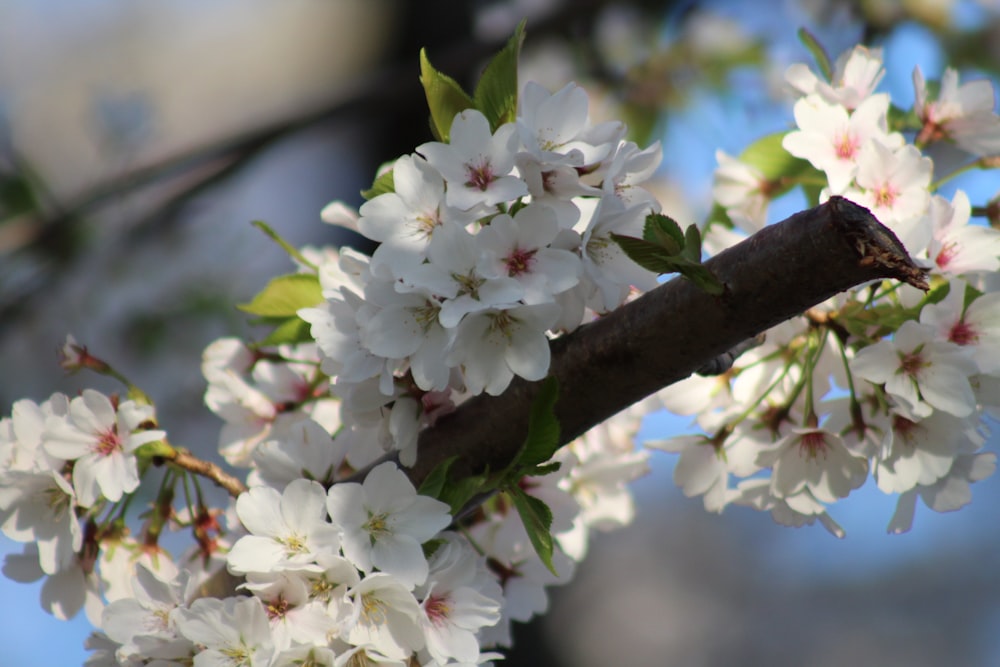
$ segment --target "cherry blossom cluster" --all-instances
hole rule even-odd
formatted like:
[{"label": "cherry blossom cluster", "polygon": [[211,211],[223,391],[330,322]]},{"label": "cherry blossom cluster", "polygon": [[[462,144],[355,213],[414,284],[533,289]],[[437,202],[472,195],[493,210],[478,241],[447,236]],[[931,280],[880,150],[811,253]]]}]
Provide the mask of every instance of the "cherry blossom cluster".
[{"label": "cherry blossom cluster", "polygon": [[[514,376],[537,381],[548,373],[550,336],[577,328],[586,319],[620,306],[634,290],[655,287],[657,276],[633,263],[611,239],[611,233],[640,234],[647,214],[658,206],[650,193],[638,186],[658,167],[661,155],[658,143],[644,150],[623,139],[625,128],[620,122],[589,123],[586,92],[572,84],[553,94],[530,82],[522,92],[517,120],[492,130],[486,116],[472,108],[458,113],[450,127],[449,143],[429,142],[391,164],[393,189],[365,202],[352,226],[379,245],[370,258],[348,250],[319,269],[325,304],[301,311],[323,356],[323,372],[336,379],[334,389],[352,412],[365,413],[397,400],[404,375],[419,391],[432,394],[502,394]],[[336,209],[331,219],[344,221],[343,209]],[[397,444],[408,464],[406,440]]]},{"label": "cherry blossom cluster", "polygon": [[[419,494],[396,463],[377,461],[394,452],[402,464],[413,464],[417,433],[475,393],[502,393],[515,374],[533,381],[548,374],[549,340],[656,284],[656,276],[632,263],[610,238],[612,232],[638,234],[656,202],[641,186],[661,159],[658,144],[644,151],[624,139],[624,124],[589,122],[585,92],[573,84],[554,94],[529,83],[522,93],[517,120],[492,130],[482,113],[468,109],[454,118],[448,142],[429,142],[391,164],[392,187],[354,212],[337,203],[324,210],[323,219],[346,224],[381,244],[371,257],[346,248],[305,248],[296,254],[303,272],[317,273],[324,302],[299,311],[316,341],[265,348],[228,337],[204,350],[205,404],[223,420],[218,451],[229,464],[247,470],[247,490],[225,510],[210,508],[199,487],[169,474],[137,539],[123,523],[130,500],[152,458],[145,446],[170,448],[145,395],[125,402],[89,389],[73,400],[58,393],[42,404],[21,400],[0,424],[0,519],[5,535],[27,544],[22,555],[9,558],[4,573],[23,582],[46,576],[42,605],[59,618],[73,617],[82,607],[99,631],[90,640],[92,665],[206,665],[479,664],[495,656],[489,648],[510,645],[510,622],[526,621],[547,608],[546,586],[568,581],[593,529],[606,530],[631,522],[634,507],[626,483],[646,472],[648,453],[634,449],[633,437],[648,406],[630,409],[557,452],[558,473],[522,479],[519,486],[550,509],[557,548],[548,567],[538,555],[517,512],[500,493],[457,524],[449,505]],[[115,373],[70,337],[64,350],[66,368]],[[196,544],[175,558],[159,544],[166,530],[189,530]],[[184,505],[175,509],[173,489],[182,484]],[[374,464],[360,482],[347,478]]]},{"label": "cherry blossom cluster", "polygon": [[[769,511],[778,522],[793,526],[819,521],[838,537],[844,533],[826,510],[872,477],[882,492],[900,495],[889,532],[910,530],[918,496],[932,511],[953,511],[971,502],[971,484],[993,474],[997,454],[982,450],[988,432],[982,417],[1000,404],[1000,294],[992,277],[1000,267],[1000,231],[971,223],[971,201],[961,189],[948,199],[934,192],[940,183],[970,167],[996,167],[990,157],[1000,155],[1000,120],[994,110],[994,90],[989,80],[960,83],[955,70],[945,71],[938,94],[932,96],[919,68],[914,71],[915,105],[909,112],[894,108],[887,93],[875,92],[884,72],[880,52],[859,46],[839,57],[829,78],[821,78],[804,65],[791,66],[785,77],[798,96],[794,106],[795,128],[780,136],[780,147],[793,158],[782,173],[763,174],[761,166],[720,153],[714,193],[731,224],[711,224],[706,234],[706,246],[724,248],[765,224],[769,200],[794,184],[813,191],[819,202],[838,194],[868,208],[930,272],[932,289],[926,296],[913,287],[876,283],[842,294],[767,333],[767,342],[742,356],[728,373],[718,378],[691,377],[661,394],[668,408],[695,417],[704,435],[684,436],[650,444],[680,454],[674,478],[688,496],[702,496],[707,510],[718,512],[731,503]],[[945,156],[935,164],[929,154]]]}]

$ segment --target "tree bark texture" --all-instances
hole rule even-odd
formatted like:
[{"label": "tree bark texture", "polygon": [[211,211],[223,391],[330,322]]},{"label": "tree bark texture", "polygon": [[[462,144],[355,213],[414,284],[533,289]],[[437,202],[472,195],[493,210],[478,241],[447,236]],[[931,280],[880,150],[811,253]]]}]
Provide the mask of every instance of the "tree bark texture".
[{"label": "tree bark texture", "polygon": [[[825,203],[769,226],[704,263],[726,285],[723,296],[711,296],[683,278],[675,278],[626,305],[553,341],[550,373],[559,380],[559,396],[554,410],[561,429],[561,441],[564,445],[621,410],[664,387],[685,378],[725,351],[849,288],[874,280],[897,279],[926,290],[925,271],[916,266],[896,237],[866,209],[838,196]],[[451,473],[456,479],[488,469],[501,470],[515,457],[526,436],[529,410],[539,384],[516,378],[502,396],[478,395],[420,434],[416,465],[407,472],[417,486],[438,464],[454,456]]]}]

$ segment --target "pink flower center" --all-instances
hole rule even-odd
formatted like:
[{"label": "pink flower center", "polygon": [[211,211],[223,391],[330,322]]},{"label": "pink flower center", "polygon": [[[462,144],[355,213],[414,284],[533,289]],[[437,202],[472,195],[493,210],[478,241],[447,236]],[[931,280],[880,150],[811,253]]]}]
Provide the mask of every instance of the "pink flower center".
[{"label": "pink flower center", "polygon": [[527,250],[516,248],[505,258],[508,276],[513,277],[526,273],[530,273],[531,271],[537,249]]},{"label": "pink flower center", "polygon": [[110,427],[99,439],[96,448],[96,452],[102,456],[109,456],[122,449],[122,442],[117,432],[116,427]]},{"label": "pink flower center", "polygon": [[424,608],[429,620],[436,625],[442,624],[449,616],[451,612],[450,599],[446,596],[442,596],[432,595],[425,601]]},{"label": "pink flower center", "polygon": [[886,183],[874,191],[874,201],[876,207],[885,208],[891,208],[899,194],[898,190]]},{"label": "pink flower center", "polygon": [[953,325],[949,332],[948,340],[959,345],[968,345],[978,342],[979,336],[973,327],[964,321],[960,321]]},{"label": "pink flower center", "polygon": [[484,159],[479,165],[465,164],[466,168],[468,179],[465,183],[465,187],[475,188],[485,192],[489,187],[497,178],[488,159]]},{"label": "pink flower center", "polygon": [[800,453],[803,453],[811,459],[814,459],[821,456],[825,457],[827,451],[829,447],[824,433],[820,432],[811,432],[802,435],[800,439],[799,446]]},{"label": "pink flower center", "polygon": [[850,160],[854,158],[858,148],[858,142],[857,138],[852,136],[849,132],[844,132],[835,139],[834,144],[835,153],[840,160]]},{"label": "pink flower center", "polygon": [[943,246],[935,259],[935,262],[939,268],[944,269],[954,258],[957,254],[956,243],[950,243]]},{"label": "pink flower center", "polygon": [[266,606],[266,613],[271,620],[283,618],[287,613],[290,606],[289,602],[281,597],[280,597],[275,600],[270,602]]}]

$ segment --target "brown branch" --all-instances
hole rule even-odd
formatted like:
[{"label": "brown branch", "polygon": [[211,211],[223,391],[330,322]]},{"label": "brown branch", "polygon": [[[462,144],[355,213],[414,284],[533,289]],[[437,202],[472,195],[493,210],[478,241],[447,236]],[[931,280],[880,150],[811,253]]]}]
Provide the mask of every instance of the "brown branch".
[{"label": "brown branch", "polygon": [[183,469],[211,480],[230,494],[234,498],[239,496],[243,492],[247,490],[245,485],[238,479],[227,473],[216,464],[200,459],[181,449],[174,449],[172,454],[163,456],[163,459]]},{"label": "brown branch", "polygon": [[[927,290],[924,271],[916,266],[896,237],[864,208],[836,196],[824,204],[768,227],[705,263],[727,286],[722,297],[712,297],[686,280],[674,279],[606,316],[554,341],[550,373],[559,380],[560,394],[555,410],[565,444],[624,408],[670,384],[685,378],[718,355],[844,290],[871,280],[897,279]],[[478,395],[420,435],[417,463],[408,473],[417,485],[441,462],[455,456],[453,476],[464,477],[486,469],[501,470],[514,458],[526,434],[528,413],[539,384],[516,379],[502,396]]]}]

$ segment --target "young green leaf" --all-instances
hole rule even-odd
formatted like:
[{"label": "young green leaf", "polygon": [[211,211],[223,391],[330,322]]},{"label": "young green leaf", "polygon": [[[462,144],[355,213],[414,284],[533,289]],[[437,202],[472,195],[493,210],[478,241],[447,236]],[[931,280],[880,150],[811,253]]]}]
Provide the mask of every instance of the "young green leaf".
[{"label": "young green leaf", "polygon": [[288,345],[313,342],[311,334],[311,325],[297,316],[292,316],[285,318],[265,318],[264,323],[274,324],[275,328],[263,339],[256,345],[260,347],[271,347],[279,345]]},{"label": "young green leaf", "polygon": [[676,270],[672,261],[677,255],[669,252],[659,244],[630,236],[611,233],[611,239],[615,241],[630,259],[647,270],[660,274],[673,272]]},{"label": "young green leaf", "polygon": [[678,272],[697,286],[703,291],[714,296],[719,296],[723,294],[725,290],[725,286],[708,268],[701,264],[697,263],[679,267]]},{"label": "young green leaf", "polygon": [[670,256],[680,253],[684,245],[684,234],[678,224],[671,217],[658,213],[650,213],[646,218],[643,230],[643,239],[662,247]]},{"label": "young green leaf", "polygon": [[543,381],[538,394],[533,401],[529,416],[528,432],[521,453],[516,462],[518,467],[537,466],[550,460],[560,445],[560,428],[554,412],[554,408],[558,395],[558,380],[551,375]]},{"label": "young green leaf", "polygon": [[[739,156],[739,160],[759,170],[764,178],[773,182],[785,177],[793,177],[804,173],[813,167],[807,161],[793,156],[785,150],[782,144],[786,132],[776,132],[762,137],[751,143]],[[791,185],[782,190],[774,190],[769,192],[769,196],[776,197],[790,189]]]},{"label": "young green leaf", "polygon": [[682,255],[695,264],[701,263],[701,237],[700,232],[697,226],[692,224],[688,226],[685,232],[685,241]]},{"label": "young green leaf", "polygon": [[528,495],[524,490],[517,486],[511,486],[503,489],[511,500],[523,523],[530,541],[539,557],[549,570],[557,576],[552,559],[554,548],[554,539],[551,533],[552,513],[548,506],[538,498]]},{"label": "young green leaf", "polygon": [[831,83],[833,74],[830,58],[823,46],[819,42],[814,35],[802,26],[798,31],[798,37],[805,47],[809,50],[826,81]]},{"label": "young green leaf", "polygon": [[266,223],[262,221],[253,221],[251,224],[259,229],[286,251],[289,256],[298,263],[314,271],[318,270],[316,266],[302,255],[297,249],[285,240],[274,230]]},{"label": "young green leaf", "polygon": [[295,316],[300,309],[317,305],[324,301],[318,277],[312,274],[296,273],[276,277],[270,281],[264,289],[253,298],[250,303],[236,305],[240,310],[255,315],[278,318]]},{"label": "young green leaf", "polygon": [[475,108],[482,112],[489,121],[492,131],[507,122],[511,122],[516,118],[518,89],[517,68],[520,50],[524,39],[525,22],[523,19],[505,46],[494,57],[485,69],[476,87],[473,97]]},{"label": "young green leaf", "polygon": [[620,246],[627,256],[642,267],[659,274],[678,273],[695,283],[701,289],[712,295],[721,295],[724,291],[724,285],[701,263],[686,256],[686,250],[682,248],[679,254],[670,254],[663,248],[655,244],[638,238],[611,233],[611,238]]},{"label": "young green leaf", "polygon": [[388,169],[377,177],[370,188],[361,192],[362,197],[368,201],[382,194],[394,192],[394,178],[392,169]]},{"label": "young green leaf", "polygon": [[490,492],[495,488],[493,484],[489,483],[488,472],[456,480],[450,480],[443,486],[437,499],[449,505],[453,516],[459,513],[477,494]]},{"label": "young green leaf", "polygon": [[439,463],[428,475],[421,484],[418,490],[419,494],[428,496],[436,499],[440,499],[441,494],[448,480],[448,473],[453,463],[457,460],[457,456],[452,456]]},{"label": "young green leaf", "polygon": [[447,142],[449,137],[450,128],[455,116],[462,111],[475,106],[474,102],[454,79],[436,70],[427,58],[426,51],[422,49],[420,53],[421,74],[420,80],[424,88],[431,117],[432,130],[440,141]]}]

